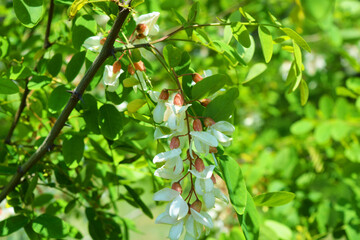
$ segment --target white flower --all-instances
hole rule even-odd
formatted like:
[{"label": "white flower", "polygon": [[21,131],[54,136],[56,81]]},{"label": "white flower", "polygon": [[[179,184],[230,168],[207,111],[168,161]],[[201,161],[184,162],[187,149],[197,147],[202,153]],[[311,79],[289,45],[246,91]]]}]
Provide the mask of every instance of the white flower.
[{"label": "white flower", "polygon": [[212,134],[216,138],[219,143],[226,147],[229,146],[230,146],[232,139],[226,135],[232,135],[235,130],[235,128],[231,123],[224,121],[220,121],[210,126],[207,131]]},{"label": "white flower", "polygon": [[118,72],[117,73],[113,73],[113,66],[111,65],[106,65],[105,68],[103,76],[103,79],[104,83],[107,87],[107,91],[112,92],[114,92],[117,88],[119,85],[119,76],[124,72],[122,69]]},{"label": "white flower", "polygon": [[168,126],[171,130],[179,132],[183,132],[186,126],[185,117],[186,119],[186,111],[191,104],[188,104],[183,106],[179,106],[169,102],[165,103],[166,109],[164,115],[164,121],[168,121]]},{"label": "white flower", "polygon": [[103,36],[93,36],[88,38],[84,41],[83,45],[85,48],[93,52],[98,52],[98,53],[102,50],[103,44],[101,44],[102,38],[103,40]]},{"label": "white flower", "polygon": [[156,23],[157,19],[158,20],[160,13],[158,12],[154,12],[150,13],[142,15],[135,19],[137,25],[141,24],[145,24],[146,25],[146,29],[145,30],[142,34],[145,36],[157,34],[159,31],[159,27]]},{"label": "white flower", "polygon": [[181,174],[183,170],[183,162],[180,156],[181,152],[182,151],[178,148],[166,152],[160,153],[155,156],[153,160],[153,163],[160,163],[165,162],[165,164],[154,172],[154,175],[160,177],[167,179],[173,179],[173,180],[181,178]]},{"label": "white flower", "polygon": [[[188,211],[188,204],[184,201],[179,192],[170,188],[164,188],[154,194],[154,200],[157,201],[171,201],[169,204],[168,211],[164,212],[169,215],[172,219],[179,220],[183,218],[187,215]],[[159,215],[158,219],[162,219],[164,217],[159,217],[163,215]]]},{"label": "white flower", "polygon": [[198,239],[200,238],[203,231],[204,226],[205,228],[205,232],[206,236],[210,231],[210,228],[213,228],[213,223],[211,217],[208,213],[201,211],[200,213],[195,210],[191,208],[190,209],[191,215],[187,218],[186,225],[186,232],[185,239],[187,240],[194,239]]},{"label": "white flower", "polygon": [[207,132],[197,131],[192,131],[191,130],[190,135],[193,136],[192,142],[194,142],[195,147],[198,152],[201,153],[208,154],[209,152],[209,146],[216,147],[218,146],[218,142],[216,138],[211,134]]}]

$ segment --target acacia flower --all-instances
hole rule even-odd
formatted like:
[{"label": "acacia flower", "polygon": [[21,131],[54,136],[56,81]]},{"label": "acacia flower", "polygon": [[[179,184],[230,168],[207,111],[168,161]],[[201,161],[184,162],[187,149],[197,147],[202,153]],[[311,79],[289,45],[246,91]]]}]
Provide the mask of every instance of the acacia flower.
[{"label": "acacia flower", "polygon": [[212,147],[216,147],[218,146],[218,142],[216,138],[211,134],[207,132],[197,131],[192,131],[191,130],[190,135],[193,136],[192,141],[194,144],[197,151],[197,152],[206,154],[210,153],[209,152],[210,145]]},{"label": "acacia flower", "polygon": [[190,208],[190,216],[187,218],[186,223],[186,232],[185,239],[188,240],[199,239],[202,234],[204,226],[205,228],[205,234],[207,235],[210,231],[211,228],[213,228],[213,223],[210,215],[207,213],[203,211],[199,212],[192,208]]},{"label": "acacia flower", "polygon": [[[219,143],[226,147],[231,145],[232,139],[232,138],[227,136],[231,136],[235,130],[235,128],[231,123],[224,121],[220,121],[215,123],[211,118],[209,121],[207,132],[211,133],[217,139]],[[207,125],[206,122],[207,122],[205,118],[205,125]]]},{"label": "acacia flower", "polygon": [[160,153],[155,156],[153,160],[153,163],[161,163],[165,162],[165,164],[154,172],[154,175],[160,177],[167,179],[179,179],[183,170],[183,162],[180,156],[181,152],[182,151],[178,148],[174,149],[166,152]]},{"label": "acacia flower", "polygon": [[184,102],[182,97],[180,94],[176,94],[169,98],[173,100],[165,104],[167,108],[164,114],[164,121],[167,121],[168,125],[168,126],[171,130],[179,132],[183,132],[186,126],[185,121],[186,115],[186,111],[191,104],[183,105]]},{"label": "acacia flower", "polygon": [[159,31],[159,27],[156,23],[157,19],[158,20],[160,13],[158,12],[154,12],[146,14],[145,14],[135,18],[136,23],[138,27],[138,32],[144,36],[153,35],[158,33]]},{"label": "acacia flower", "polygon": [[104,83],[107,87],[107,89],[106,90],[110,92],[114,92],[117,88],[119,85],[119,76],[124,72],[121,68],[118,72],[114,73],[113,70],[113,65],[106,65],[105,68],[103,76],[103,79]]},{"label": "acacia flower", "polygon": [[161,93],[153,91],[149,91],[149,95],[154,102],[157,102],[157,104],[153,112],[153,118],[156,123],[160,123],[163,122],[164,116],[164,115],[166,108],[165,104],[169,97],[169,94],[167,89],[163,89]]},{"label": "acacia flower", "polygon": [[102,49],[103,45],[105,41],[104,37],[102,36],[93,36],[88,38],[84,41],[83,45],[86,49],[90,50],[90,51],[99,53]]}]

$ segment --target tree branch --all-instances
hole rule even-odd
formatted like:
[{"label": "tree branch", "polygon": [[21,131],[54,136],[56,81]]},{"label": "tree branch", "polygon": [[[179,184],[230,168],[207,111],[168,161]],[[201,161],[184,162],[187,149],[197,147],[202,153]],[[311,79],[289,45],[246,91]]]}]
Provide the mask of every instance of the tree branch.
[{"label": "tree branch", "polygon": [[13,177],[9,183],[3,190],[0,195],[0,202],[20,183],[21,177],[25,175],[27,171],[39,161],[51,148],[55,139],[59,134],[64,125],[72,111],[75,107],[79,99],[86,89],[90,83],[96,73],[101,66],[108,57],[112,55],[113,49],[113,45],[115,41],[122,26],[130,12],[130,10],[126,8],[120,8],[120,11],[108,36],[101,51],[93,63],[90,67],[73,93],[67,104],[55,123],[49,134],[41,145],[33,155],[29,159],[29,160],[19,167],[17,173]]}]

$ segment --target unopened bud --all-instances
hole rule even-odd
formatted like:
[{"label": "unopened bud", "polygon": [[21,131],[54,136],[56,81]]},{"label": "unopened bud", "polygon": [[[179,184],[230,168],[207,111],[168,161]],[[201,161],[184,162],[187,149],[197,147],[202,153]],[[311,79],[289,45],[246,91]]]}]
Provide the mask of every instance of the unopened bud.
[{"label": "unopened bud", "polygon": [[182,106],[184,105],[184,99],[182,95],[178,93],[178,94],[175,95],[173,103],[175,104],[173,105]]},{"label": "unopened bud", "polygon": [[211,100],[207,98],[205,99],[201,99],[200,102],[202,106],[207,107],[207,106],[211,101]]},{"label": "unopened bud", "polygon": [[196,83],[202,80],[203,78],[200,74],[196,73],[195,72],[192,76],[193,81]]},{"label": "unopened bud", "polygon": [[106,43],[106,38],[102,38],[100,41],[100,44],[103,45],[104,45],[105,41]]},{"label": "unopened bud", "polygon": [[135,62],[134,65],[136,70],[143,71],[147,70],[146,69],[144,63],[141,61],[137,62]]},{"label": "unopened bud", "polygon": [[174,183],[173,183],[171,188],[176,191],[178,191],[181,195],[182,193],[182,188],[180,184],[181,183],[176,182]]},{"label": "unopened bud", "polygon": [[209,153],[217,153],[218,151],[216,147],[210,146],[209,149]]},{"label": "unopened bud", "polygon": [[200,213],[202,206],[202,202],[200,200],[196,200],[195,202],[191,204],[190,208],[194,209],[195,210]]},{"label": "unopened bud", "polygon": [[193,127],[194,131],[202,131],[202,124],[200,119],[195,119],[193,123]]},{"label": "unopened bud", "polygon": [[180,141],[178,137],[173,137],[171,140],[170,145],[170,149],[174,149],[179,147],[180,145]]},{"label": "unopened bud", "polygon": [[145,24],[139,24],[136,26],[136,30],[139,34],[143,34],[146,30],[147,29],[147,25]]},{"label": "unopened bud", "polygon": [[216,179],[214,175],[214,174],[211,175],[211,179],[214,185],[215,183],[216,185]]},{"label": "unopened bud", "polygon": [[198,158],[195,160],[195,168],[198,172],[202,172],[205,168],[205,166],[202,159]]},{"label": "unopened bud", "polygon": [[121,70],[121,62],[120,61],[116,61],[115,63],[114,61],[113,68],[113,73],[115,74]]},{"label": "unopened bud", "polygon": [[159,99],[164,100],[168,100],[169,96],[169,91],[167,89],[163,89],[160,94],[159,97]]},{"label": "unopened bud", "polygon": [[206,127],[209,127],[215,124],[215,121],[211,118],[207,117],[206,119],[205,117],[204,124]]},{"label": "unopened bud", "polygon": [[132,75],[136,74],[135,73],[135,71],[132,65],[130,63],[128,67],[128,72]]}]

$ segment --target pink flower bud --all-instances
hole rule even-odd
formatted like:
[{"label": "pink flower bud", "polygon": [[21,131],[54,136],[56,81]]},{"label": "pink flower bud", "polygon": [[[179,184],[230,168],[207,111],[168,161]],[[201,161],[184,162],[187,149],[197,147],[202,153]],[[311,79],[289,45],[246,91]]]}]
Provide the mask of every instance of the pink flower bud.
[{"label": "pink flower bud", "polygon": [[218,151],[216,147],[210,146],[209,149],[209,153],[217,153]]},{"label": "pink flower bud", "polygon": [[212,174],[211,179],[214,185],[215,183],[216,185],[216,179],[214,175],[215,174]]},{"label": "pink flower bud", "polygon": [[179,147],[180,145],[180,141],[178,137],[173,137],[171,140],[170,145],[170,149],[174,149]]},{"label": "pink flower bud", "polygon": [[201,99],[200,102],[202,106],[207,107],[207,106],[211,101],[212,100],[205,98],[207,99]]},{"label": "pink flower bud", "polygon": [[143,71],[147,70],[146,69],[144,63],[141,61],[137,62],[135,62],[134,65],[136,70]]},{"label": "pink flower bud", "polygon": [[174,190],[178,191],[181,195],[182,193],[182,188],[180,184],[181,183],[176,182],[174,183],[173,183],[171,188]]},{"label": "pink flower bud", "polygon": [[104,44],[106,40],[106,38],[102,38],[100,41],[100,44],[103,45],[104,45]]},{"label": "pink flower bud", "polygon": [[196,73],[195,72],[192,76],[193,81],[196,83],[202,80],[203,78],[200,74]]},{"label": "pink flower bud", "polygon": [[130,63],[128,67],[128,72],[132,75],[136,74],[135,73],[135,71],[132,65]]},{"label": "pink flower bud", "polygon": [[198,158],[195,160],[195,168],[198,172],[202,172],[205,168],[205,166],[202,159]]},{"label": "pink flower bud", "polygon": [[148,28],[146,24],[139,24],[136,26],[136,30],[139,34],[143,34],[146,30]]},{"label": "pink flower bud", "polygon": [[167,89],[163,89],[160,94],[159,99],[166,100],[168,100],[169,96],[169,93]]},{"label": "pink flower bud", "polygon": [[193,127],[194,131],[202,131],[202,124],[200,119],[195,119],[193,123]]},{"label": "pink flower bud", "polygon": [[204,124],[206,127],[209,127],[215,124],[215,121],[211,118],[207,117],[206,119],[205,117]]},{"label": "pink flower bud", "polygon": [[120,61],[116,61],[115,63],[114,61],[113,68],[113,73],[115,74],[121,70],[121,65]]},{"label": "pink flower bud", "polygon": [[173,105],[182,106],[184,105],[184,99],[182,95],[178,93],[178,94],[175,95],[173,103],[175,104]]},{"label": "pink flower bud", "polygon": [[202,202],[199,200],[197,200],[191,204],[190,208],[191,208],[197,211],[198,212],[200,212],[202,207]]}]

